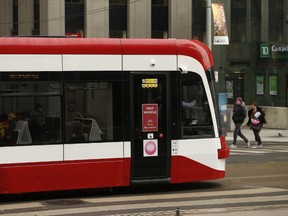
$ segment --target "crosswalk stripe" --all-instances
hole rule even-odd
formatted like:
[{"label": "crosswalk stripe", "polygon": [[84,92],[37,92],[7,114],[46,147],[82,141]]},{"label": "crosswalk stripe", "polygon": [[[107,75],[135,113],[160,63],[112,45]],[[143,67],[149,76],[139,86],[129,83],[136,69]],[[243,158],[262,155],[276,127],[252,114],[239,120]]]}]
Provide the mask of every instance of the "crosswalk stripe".
[{"label": "crosswalk stripe", "polygon": [[7,204],[1,205],[0,203],[0,209],[2,210],[6,209],[4,210],[11,210],[16,208],[19,209],[33,208],[42,207],[43,205],[39,202],[32,202],[28,203],[28,202],[26,203],[21,203],[11,204]]},{"label": "crosswalk stripe", "polygon": [[[252,197],[234,198],[219,198],[203,200],[176,201],[162,202],[155,202],[131,204],[127,205],[128,204],[116,205],[109,205],[109,211],[129,210],[142,209],[165,208],[185,207],[217,205],[226,204],[224,205],[231,204],[240,204],[250,202],[248,203],[269,202],[272,200],[274,201],[288,201],[288,195],[280,195],[276,196],[270,195],[265,196]],[[2,214],[5,216],[29,216],[33,215],[42,216],[65,215],[76,214],[80,214],[96,212],[104,212],[108,210],[106,204],[105,206],[87,207],[75,208],[52,210],[20,213],[6,214]]]},{"label": "crosswalk stripe", "polygon": [[288,153],[288,146],[274,146],[272,147],[264,147],[260,149],[244,149],[239,148],[235,149],[231,149],[230,154],[233,155],[257,154],[261,155],[261,154],[278,153]]},{"label": "crosswalk stripe", "polygon": [[254,154],[259,154],[268,153],[266,151],[262,151],[261,149],[261,151],[257,150],[246,150],[236,149],[238,150],[234,149],[236,150],[232,150],[232,153],[246,153],[251,154],[249,153]]},{"label": "crosswalk stripe", "polygon": [[243,195],[248,194],[248,195],[255,194],[267,193],[280,192],[287,192],[288,190],[280,188],[272,188],[262,187],[260,188],[254,188],[235,190],[222,191],[204,192],[182,193],[169,194],[169,193],[158,195],[149,195],[127,196],[100,198],[94,198],[82,199],[82,201],[92,203],[101,203],[110,202],[131,201],[136,201],[149,200],[170,199],[188,198],[199,197],[205,197],[222,196],[235,195],[235,194],[239,195]]},{"label": "crosswalk stripe", "polygon": [[[143,211],[143,209],[149,209],[166,208],[169,212],[169,209],[179,207],[188,207],[216,205],[251,203],[275,201],[283,201],[288,202],[288,195],[274,194],[272,193],[280,193],[287,192],[287,189],[279,188],[259,187],[261,188],[255,188],[232,190],[222,191],[202,192],[166,194],[156,195],[123,196],[99,198],[80,199],[83,201],[93,204],[97,204],[97,206],[85,207],[79,207],[66,209],[57,209],[41,211],[42,210],[34,211],[34,207],[36,207],[40,204],[37,202],[26,205],[26,211],[30,207],[33,211],[17,213],[6,213],[2,212],[2,216],[32,216],[30,215],[45,216],[79,214],[98,212],[129,210],[138,210]],[[245,197],[227,197],[226,196],[235,195],[239,196],[244,195]],[[0,209],[7,210],[4,205],[0,205]],[[139,201],[136,203],[123,203],[129,201]],[[201,197],[207,197],[207,199],[196,200]],[[192,198],[188,200],[180,200],[178,199]],[[18,209],[18,207],[15,203],[14,209]],[[25,204],[18,204],[21,207]],[[12,205],[6,205],[7,207]]]},{"label": "crosswalk stripe", "polygon": [[[201,197],[225,196],[233,195],[237,194],[237,195],[269,193],[282,192],[286,192],[288,190],[280,188],[259,187],[261,188],[256,188],[242,189],[222,191],[204,192],[182,193],[169,193],[158,195],[139,195],[123,196],[99,198],[91,198],[81,199],[83,202],[94,203],[119,202],[122,201],[143,201],[149,199],[149,200],[168,199],[186,198]],[[9,210],[10,209],[15,209],[16,206],[17,209],[39,207],[43,205],[39,202],[32,202],[30,203],[21,203],[2,205],[0,204],[1,209]],[[278,177],[288,176],[286,175],[282,175]],[[224,178],[227,179],[232,179],[230,178]],[[236,178],[241,178],[240,176]],[[263,176],[266,177],[268,176]]]},{"label": "crosswalk stripe", "polygon": [[266,175],[258,176],[260,175],[256,176],[246,176],[238,177],[240,176],[236,177],[224,177],[226,178],[222,180],[224,181],[227,180],[242,179],[254,179],[259,178],[257,179],[266,178],[273,178],[278,177],[276,178],[288,177],[288,174],[285,174],[281,175]]},{"label": "crosswalk stripe", "polygon": [[[264,210],[274,209],[273,212],[282,208],[288,208],[288,204],[280,204],[278,205],[268,205],[262,206],[264,205],[257,206],[259,205],[248,206],[220,208],[216,208],[198,209],[180,210],[180,215],[191,216],[196,216],[198,215],[203,216],[203,213],[207,213],[204,215],[211,213],[219,213],[234,212],[247,211]],[[175,210],[170,210],[168,211],[158,211],[148,212],[138,213],[120,214],[106,215],[109,216],[175,216]]]},{"label": "crosswalk stripe", "polygon": [[[273,148],[277,148],[275,149],[280,148],[287,149],[288,145],[284,146],[286,145],[276,145],[278,146],[273,146]],[[288,144],[288,141],[287,142]]]}]

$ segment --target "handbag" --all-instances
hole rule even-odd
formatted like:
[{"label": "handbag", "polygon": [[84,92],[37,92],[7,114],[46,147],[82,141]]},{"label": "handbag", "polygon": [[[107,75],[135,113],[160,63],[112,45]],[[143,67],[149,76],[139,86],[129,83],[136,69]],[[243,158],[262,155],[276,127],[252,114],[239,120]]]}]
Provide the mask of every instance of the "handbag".
[{"label": "handbag", "polygon": [[249,126],[250,129],[253,130],[259,130],[261,126],[260,122],[258,118],[251,118],[251,122]]}]

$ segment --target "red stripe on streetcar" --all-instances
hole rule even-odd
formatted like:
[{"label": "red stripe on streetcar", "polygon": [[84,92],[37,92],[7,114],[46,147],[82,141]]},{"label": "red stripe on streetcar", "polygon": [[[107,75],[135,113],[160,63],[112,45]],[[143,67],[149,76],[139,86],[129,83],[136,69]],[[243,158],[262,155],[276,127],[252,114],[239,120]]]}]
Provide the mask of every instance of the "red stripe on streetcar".
[{"label": "red stripe on streetcar", "polygon": [[218,149],[218,159],[224,159],[229,157],[230,155],[230,150],[227,146],[226,140],[224,135],[220,136],[221,149]]},{"label": "red stripe on streetcar", "polygon": [[0,39],[0,54],[79,54],[77,55],[85,54],[92,54],[115,55],[183,55],[192,57],[198,60],[202,65],[205,71],[206,70],[212,67],[214,63],[212,54],[209,48],[206,47],[203,43],[196,40],[184,40],[169,39],[165,40],[161,39],[123,39],[103,38],[99,39],[93,38],[26,38],[4,37]]},{"label": "red stripe on streetcar", "polygon": [[42,163],[18,164],[8,165],[0,167],[0,194],[7,194],[44,191],[69,190],[73,189],[96,188],[100,188],[122,186],[128,186],[130,182],[130,159],[125,158],[123,159],[89,160],[80,162],[78,161],[73,161],[54,163]]},{"label": "red stripe on streetcar", "polygon": [[216,170],[212,168],[198,162],[182,156],[174,156],[172,157],[171,166],[171,183],[180,183],[197,181],[206,180],[210,180],[215,179],[224,178],[225,174],[225,171],[221,170]]}]

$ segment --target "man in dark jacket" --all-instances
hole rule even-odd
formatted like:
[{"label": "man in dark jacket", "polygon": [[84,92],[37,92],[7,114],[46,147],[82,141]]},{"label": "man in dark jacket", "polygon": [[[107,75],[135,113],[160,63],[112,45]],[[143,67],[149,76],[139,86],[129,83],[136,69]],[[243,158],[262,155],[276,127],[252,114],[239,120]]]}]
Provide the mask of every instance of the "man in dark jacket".
[{"label": "man in dark jacket", "polygon": [[250,127],[251,130],[253,130],[254,135],[256,143],[256,145],[251,148],[262,148],[263,146],[261,138],[259,134],[261,130],[264,123],[267,123],[265,118],[265,114],[263,110],[259,106],[258,107],[256,102],[254,102],[251,104],[251,108],[248,112],[248,121],[246,125]]},{"label": "man in dark jacket", "polygon": [[248,139],[245,137],[241,131],[241,128],[244,121],[246,117],[246,113],[245,104],[242,98],[240,97],[239,96],[236,100],[236,101],[233,108],[233,112],[232,119],[235,125],[235,127],[233,137],[233,144],[229,147],[232,148],[237,148],[237,139],[238,135],[244,140],[248,148],[249,146],[250,148],[250,143]]},{"label": "man in dark jacket", "polygon": [[43,109],[41,104],[39,103],[38,102],[35,106],[35,110],[30,113],[29,120],[29,128],[32,138],[33,141],[41,141],[42,137],[44,133],[44,122],[42,110]]}]

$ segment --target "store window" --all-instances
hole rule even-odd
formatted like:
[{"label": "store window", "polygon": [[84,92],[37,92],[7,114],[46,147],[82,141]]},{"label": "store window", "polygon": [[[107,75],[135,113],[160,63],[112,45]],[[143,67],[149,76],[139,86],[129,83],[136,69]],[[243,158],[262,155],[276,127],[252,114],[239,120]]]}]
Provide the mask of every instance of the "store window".
[{"label": "store window", "polygon": [[40,5],[39,0],[34,0],[34,25],[32,34],[35,35],[40,35]]},{"label": "store window", "polygon": [[18,0],[13,0],[13,29],[11,31],[11,35],[14,36],[18,35],[19,27],[18,16],[19,18],[18,13]]},{"label": "store window", "polygon": [[[83,35],[84,25],[84,4],[83,0],[65,0],[65,31],[66,35]],[[90,11],[89,11],[85,13],[87,14],[92,12]]]},{"label": "store window", "polygon": [[193,39],[198,39],[196,40],[204,41],[206,29],[206,1],[200,0],[193,0],[192,13],[192,35]]},{"label": "store window", "polygon": [[248,38],[247,39],[246,30],[247,23],[246,21],[247,17],[246,10],[246,0],[231,0],[231,42],[246,42]]},{"label": "store window", "polygon": [[151,18],[152,24],[152,33],[151,37],[154,38],[166,38],[169,36],[167,35],[168,29],[168,0],[152,0],[152,20]]},{"label": "store window", "polygon": [[252,42],[257,41],[261,41],[261,0],[255,0],[251,1],[251,27],[250,25],[251,31],[251,40]]},{"label": "store window", "polygon": [[126,38],[127,36],[127,0],[109,0],[109,37],[112,38]]},{"label": "store window", "polygon": [[277,42],[281,41],[285,41],[283,37],[283,25],[287,23],[283,20],[284,15],[283,12],[284,12],[283,7],[284,9],[284,4],[283,0],[272,0],[274,1],[269,1],[269,41],[273,41]]}]

